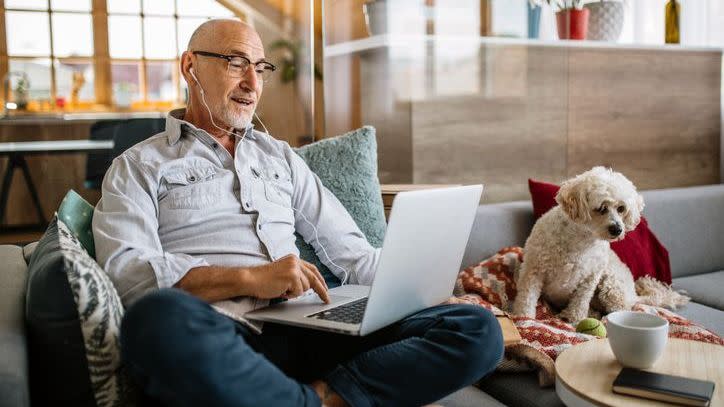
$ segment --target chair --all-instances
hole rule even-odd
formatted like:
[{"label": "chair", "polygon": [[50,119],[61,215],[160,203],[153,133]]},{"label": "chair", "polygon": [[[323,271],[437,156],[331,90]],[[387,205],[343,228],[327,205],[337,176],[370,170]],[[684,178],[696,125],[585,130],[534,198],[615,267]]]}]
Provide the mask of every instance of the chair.
[{"label": "chair", "polygon": [[114,148],[106,152],[88,154],[86,165],[86,178],[83,186],[88,189],[100,189],[103,178],[113,159],[132,146],[165,129],[165,119],[143,119],[109,120],[100,121],[93,124],[90,130],[90,140],[114,140]]}]

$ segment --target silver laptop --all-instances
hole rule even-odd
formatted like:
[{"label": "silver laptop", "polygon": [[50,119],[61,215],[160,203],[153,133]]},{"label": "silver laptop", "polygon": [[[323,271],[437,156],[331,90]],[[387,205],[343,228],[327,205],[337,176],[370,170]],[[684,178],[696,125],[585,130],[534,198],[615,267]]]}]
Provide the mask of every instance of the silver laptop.
[{"label": "silver laptop", "polygon": [[329,290],[331,302],[327,305],[315,294],[305,296],[246,313],[245,317],[251,320],[265,321],[354,335],[366,335],[425,308],[439,304],[448,298],[452,293],[483,189],[482,185],[404,192],[399,193],[394,200],[384,241],[372,287],[348,284]]}]

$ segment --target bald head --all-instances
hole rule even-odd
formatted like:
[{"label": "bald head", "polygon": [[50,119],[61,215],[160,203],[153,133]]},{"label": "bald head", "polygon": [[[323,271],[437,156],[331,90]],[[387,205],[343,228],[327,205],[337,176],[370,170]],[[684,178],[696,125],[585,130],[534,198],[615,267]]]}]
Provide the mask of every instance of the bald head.
[{"label": "bald head", "polygon": [[[196,29],[189,40],[188,49],[181,56],[181,72],[189,86],[189,96],[184,119],[210,133],[222,137],[233,129],[243,129],[250,123],[262,94],[263,86],[263,79],[257,69],[258,64],[266,64],[263,46],[260,37],[251,26],[238,20],[226,19],[207,20]],[[231,58],[235,56],[245,58],[250,63],[245,65],[242,58]],[[252,63],[255,69],[249,69]]]},{"label": "bald head", "polygon": [[229,42],[241,43],[263,54],[263,46],[260,37],[253,27],[246,23],[238,20],[230,19],[212,19],[201,24],[194,32],[190,38],[188,45],[187,50],[191,51],[198,50],[217,51],[228,50]]}]

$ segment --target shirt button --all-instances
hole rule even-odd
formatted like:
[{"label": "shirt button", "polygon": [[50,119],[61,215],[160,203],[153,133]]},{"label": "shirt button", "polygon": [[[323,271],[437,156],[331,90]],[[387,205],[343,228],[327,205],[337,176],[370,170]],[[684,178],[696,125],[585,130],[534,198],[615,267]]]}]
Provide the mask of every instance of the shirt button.
[{"label": "shirt button", "polygon": [[257,226],[258,231],[259,230],[262,230],[262,225],[260,222]]},{"label": "shirt button", "polygon": [[244,203],[245,207],[250,208],[251,206],[250,201],[249,203],[248,201]]},{"label": "shirt button", "polygon": [[217,143],[213,143],[212,146],[213,149],[215,149],[219,146],[218,145]]},{"label": "shirt button", "polygon": [[188,179],[190,182],[194,182],[196,181],[196,177],[194,176],[189,176]]}]

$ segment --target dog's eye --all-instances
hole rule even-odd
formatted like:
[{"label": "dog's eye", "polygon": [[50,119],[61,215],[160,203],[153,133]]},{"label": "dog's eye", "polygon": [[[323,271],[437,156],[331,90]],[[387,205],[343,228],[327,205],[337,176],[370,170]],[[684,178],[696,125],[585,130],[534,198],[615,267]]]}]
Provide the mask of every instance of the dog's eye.
[{"label": "dog's eye", "polygon": [[608,208],[606,206],[602,206],[598,209],[598,213],[600,213],[602,215],[607,213],[608,212]]},{"label": "dog's eye", "polygon": [[619,206],[617,209],[618,213],[623,213],[625,210],[625,206]]}]

